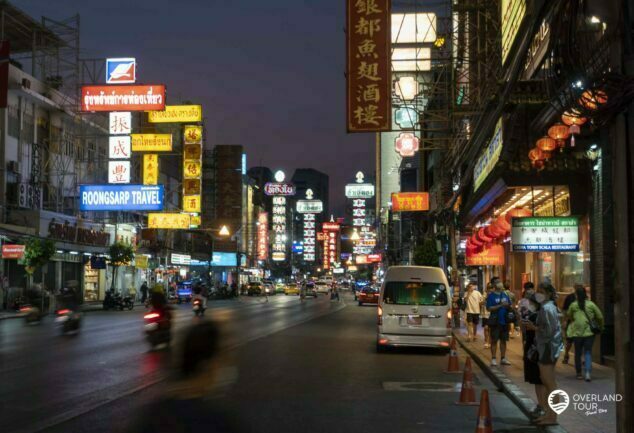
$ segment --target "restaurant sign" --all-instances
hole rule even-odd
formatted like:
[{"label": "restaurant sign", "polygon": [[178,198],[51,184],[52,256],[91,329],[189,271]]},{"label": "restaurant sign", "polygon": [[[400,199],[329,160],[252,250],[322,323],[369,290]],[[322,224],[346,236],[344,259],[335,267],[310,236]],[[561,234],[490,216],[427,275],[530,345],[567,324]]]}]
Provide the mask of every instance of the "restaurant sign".
[{"label": "restaurant sign", "polygon": [[81,110],[85,112],[137,111],[162,110],[165,108],[165,85],[82,85]]},{"label": "restaurant sign", "polygon": [[560,251],[579,251],[579,224],[578,217],[527,217],[523,218],[513,218],[511,236],[512,251],[519,252],[537,252]]},{"label": "restaurant sign", "polygon": [[479,253],[473,253],[467,250],[466,259],[466,266],[501,266],[505,264],[505,260],[504,247],[496,244],[486,249]]},{"label": "restaurant sign", "polygon": [[346,44],[347,60],[346,64],[347,104],[347,132],[363,132],[388,131],[392,129],[391,115],[392,107],[392,83],[390,42],[391,38],[391,0],[360,1],[356,0],[347,0],[346,35]]}]

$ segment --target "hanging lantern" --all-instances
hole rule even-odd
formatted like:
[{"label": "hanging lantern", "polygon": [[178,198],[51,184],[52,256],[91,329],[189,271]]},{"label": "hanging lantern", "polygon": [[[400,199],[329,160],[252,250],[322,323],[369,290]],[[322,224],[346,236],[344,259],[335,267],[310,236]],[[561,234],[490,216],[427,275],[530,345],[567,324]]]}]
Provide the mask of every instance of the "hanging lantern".
[{"label": "hanging lantern", "polygon": [[545,167],[545,161],[539,160],[540,161],[536,161],[532,162],[532,165],[538,172],[543,170]]},{"label": "hanging lantern", "polygon": [[494,222],[488,226],[487,227],[484,233],[495,239],[500,237],[504,235],[505,231]]},{"label": "hanging lantern", "polygon": [[595,110],[601,105],[605,104],[608,100],[608,96],[604,91],[600,90],[585,90],[582,94],[578,102],[584,107],[589,110]]},{"label": "hanging lantern", "polygon": [[505,217],[506,216],[501,215],[495,220],[495,224],[499,227],[504,230],[505,234],[506,233],[510,232],[511,228],[510,224],[508,222]]},{"label": "hanging lantern", "polygon": [[478,231],[476,235],[478,239],[479,240],[484,243],[488,243],[492,241],[494,239],[490,237],[489,237],[485,234],[484,229],[482,226]]},{"label": "hanging lantern", "polygon": [[489,225],[484,228],[484,234],[490,238],[494,239],[498,237],[498,233],[497,232],[492,225]]},{"label": "hanging lantern", "polygon": [[476,234],[473,234],[470,239],[471,243],[475,246],[477,247],[481,247],[484,243],[482,241],[478,240]]},{"label": "hanging lantern", "polygon": [[569,136],[570,134],[567,126],[561,123],[556,123],[548,129],[548,136],[556,141],[556,142],[562,152],[565,145],[565,141]]},{"label": "hanging lantern", "polygon": [[534,148],[529,151],[528,156],[531,161],[532,162],[544,160],[545,158],[544,152],[540,149],[538,148]]},{"label": "hanging lantern", "polygon": [[579,134],[580,132],[580,126],[576,124],[574,124],[569,127],[569,132],[571,136],[570,145],[571,147],[575,147],[575,134]]},{"label": "hanging lantern", "polygon": [[529,210],[525,208],[518,207],[510,210],[505,214],[505,218],[508,224],[510,225],[513,217],[520,218],[532,216],[532,212]]},{"label": "hanging lantern", "polygon": [[[548,136],[545,136],[541,138],[536,142],[536,147],[542,151],[543,152],[547,152],[549,153],[557,149],[557,144],[556,140]],[[547,159],[549,158],[544,158]]]},{"label": "hanging lantern", "polygon": [[569,126],[576,125],[580,126],[586,123],[588,118],[582,117],[578,111],[574,109],[570,110],[571,111],[566,111],[562,114],[561,119],[564,124]]}]

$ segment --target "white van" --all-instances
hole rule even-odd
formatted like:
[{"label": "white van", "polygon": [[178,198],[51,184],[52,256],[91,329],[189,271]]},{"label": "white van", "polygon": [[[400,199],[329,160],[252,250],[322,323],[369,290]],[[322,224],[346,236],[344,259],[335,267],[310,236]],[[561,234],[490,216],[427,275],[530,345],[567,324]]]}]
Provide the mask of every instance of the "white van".
[{"label": "white van", "polygon": [[443,348],[448,348],[451,335],[451,309],[449,285],[442,269],[434,267],[414,266],[393,266],[388,269],[381,287],[378,308],[377,352],[382,352],[387,346],[419,346]]}]

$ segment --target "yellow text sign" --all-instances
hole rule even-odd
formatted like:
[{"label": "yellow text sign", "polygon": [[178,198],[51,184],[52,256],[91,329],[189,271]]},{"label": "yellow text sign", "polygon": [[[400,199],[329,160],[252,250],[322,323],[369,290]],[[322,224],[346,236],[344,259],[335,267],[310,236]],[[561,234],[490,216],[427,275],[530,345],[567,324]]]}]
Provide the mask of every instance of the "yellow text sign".
[{"label": "yellow text sign", "polygon": [[202,121],[202,105],[166,105],[164,111],[152,111],[148,112],[148,121],[151,123],[169,123],[192,122],[198,122]]},{"label": "yellow text sign", "polygon": [[183,213],[148,213],[148,228],[157,229],[189,229],[190,225],[190,215]]},{"label": "yellow text sign", "polygon": [[163,152],[172,150],[172,134],[131,134],[131,143],[132,151],[141,152]]},{"label": "yellow text sign", "polygon": [[143,185],[158,185],[158,154],[143,154]]}]

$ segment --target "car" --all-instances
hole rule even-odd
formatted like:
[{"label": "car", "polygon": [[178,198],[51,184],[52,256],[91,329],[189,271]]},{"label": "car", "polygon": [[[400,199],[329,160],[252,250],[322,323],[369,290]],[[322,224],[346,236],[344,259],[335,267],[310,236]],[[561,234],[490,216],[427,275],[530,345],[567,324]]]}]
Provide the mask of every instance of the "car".
[{"label": "car", "polygon": [[378,304],[379,295],[380,291],[377,287],[369,285],[363,288],[362,288],[357,297],[358,301],[358,305],[361,306],[364,304]]},{"label": "car", "polygon": [[275,292],[278,293],[284,293],[287,285],[282,282],[279,282],[275,284]]},{"label": "car", "polygon": [[263,284],[260,282],[250,282],[248,285],[247,291],[247,295],[250,296],[258,296],[262,294],[263,292]]},{"label": "car", "polygon": [[329,293],[330,289],[330,285],[324,281],[318,281],[315,285],[315,291],[318,293]]},{"label": "car", "polygon": [[264,291],[265,294],[270,296],[276,294],[276,292],[275,288],[272,283],[264,283],[263,287]]},{"label": "car", "polygon": [[317,297],[317,292],[316,290],[315,283],[311,281],[305,283],[305,295],[308,296]]},{"label": "car", "polygon": [[360,293],[362,289],[369,285],[369,281],[359,280],[354,284],[354,299],[358,301],[358,296]]},{"label": "car", "polygon": [[417,266],[391,266],[387,271],[380,292],[377,311],[378,316],[377,343],[377,352],[383,352],[388,346],[412,346],[442,348],[448,351],[451,334],[451,309],[449,284],[443,270],[437,267]]},{"label": "car", "polygon": [[295,283],[289,283],[285,285],[284,294],[287,295],[299,295],[300,291],[298,285]]}]

